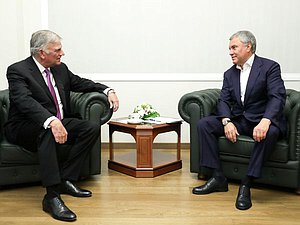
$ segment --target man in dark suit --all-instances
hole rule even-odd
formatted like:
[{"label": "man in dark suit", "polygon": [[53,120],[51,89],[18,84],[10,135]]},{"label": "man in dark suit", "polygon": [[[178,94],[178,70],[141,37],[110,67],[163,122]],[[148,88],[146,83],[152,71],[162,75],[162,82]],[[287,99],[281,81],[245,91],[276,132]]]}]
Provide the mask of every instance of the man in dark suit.
[{"label": "man in dark suit", "polygon": [[224,73],[224,77],[223,84],[217,107],[217,115],[205,117],[198,122],[198,132],[201,154],[201,160],[200,164],[204,167],[210,168],[213,172],[212,177],[203,185],[193,188],[193,193],[198,195],[207,194],[214,192],[222,192],[228,191],[228,184],[220,163],[218,144],[218,137],[225,135],[229,141],[236,142],[238,134],[245,134],[253,137],[255,144],[249,163],[247,173],[241,183],[236,201],[236,208],[243,210],[249,209],[252,205],[250,191],[251,185],[254,179],[260,176],[262,166],[272,150],[274,145],[279,137],[285,134],[286,126],[283,111],[285,103],[286,93],[282,78],[279,64],[271,60],[263,58],[255,55],[256,47],[256,40],[253,34],[248,31],[239,31],[231,36],[229,46],[229,51],[234,65]]},{"label": "man in dark suit", "polygon": [[[34,33],[31,38],[30,45],[31,56],[24,60],[16,63],[8,67],[7,76],[9,86],[10,106],[8,120],[5,126],[5,131],[7,140],[13,143],[22,146],[28,150],[38,152],[42,183],[47,192],[43,200],[43,210],[49,213],[53,217],[58,220],[71,221],[76,220],[76,214],[67,207],[62,200],[60,194],[68,194],[77,197],[89,197],[93,194],[90,191],[81,189],[74,184],[78,179],[81,168],[86,157],[100,134],[100,127],[96,124],[76,118],[70,114],[70,92],[104,92],[108,97],[109,103],[115,112],[119,106],[119,101],[113,89],[110,88],[103,84],[97,83],[87,79],[81,78],[71,72],[65,64],[61,62],[61,58],[64,54],[61,43],[61,39],[56,33],[46,30],[41,30]],[[67,159],[61,164],[58,162],[56,149],[59,151],[59,147],[65,144],[71,144],[72,146]]]}]

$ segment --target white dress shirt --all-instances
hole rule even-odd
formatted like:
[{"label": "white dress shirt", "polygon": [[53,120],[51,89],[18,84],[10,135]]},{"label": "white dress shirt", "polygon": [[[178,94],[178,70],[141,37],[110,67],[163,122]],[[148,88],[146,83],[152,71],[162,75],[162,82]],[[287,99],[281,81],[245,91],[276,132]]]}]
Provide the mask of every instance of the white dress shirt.
[{"label": "white dress shirt", "polygon": [[242,67],[238,65],[235,67],[240,70],[240,83],[241,99],[242,103],[244,103],[244,99],[246,90],[247,84],[251,69],[254,59],[254,53],[245,63]]}]

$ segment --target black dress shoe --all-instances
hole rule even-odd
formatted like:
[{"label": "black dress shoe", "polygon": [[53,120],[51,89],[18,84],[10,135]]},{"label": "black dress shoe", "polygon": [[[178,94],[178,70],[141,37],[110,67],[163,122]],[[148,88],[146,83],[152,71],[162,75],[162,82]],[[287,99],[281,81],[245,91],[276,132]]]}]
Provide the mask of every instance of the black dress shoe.
[{"label": "black dress shoe", "polygon": [[60,197],[52,197],[52,198],[46,195],[45,196],[42,203],[43,207],[43,210],[48,213],[54,218],[58,220],[67,221],[71,222],[76,220],[76,214],[71,211],[64,203]]},{"label": "black dress shoe", "polygon": [[60,193],[63,194],[67,194],[76,197],[90,197],[92,196],[92,192],[88,190],[85,190],[81,189],[71,182],[69,181],[64,181],[61,186]]},{"label": "black dress shoe", "polygon": [[223,179],[225,180],[221,182],[217,181],[217,179],[213,177],[212,177],[203,185],[193,188],[192,193],[195,194],[199,195],[208,194],[214,192],[227,192],[228,190],[228,184],[227,179]]},{"label": "black dress shoe", "polygon": [[236,201],[236,208],[242,210],[246,210],[252,207],[251,197],[250,189],[249,187],[245,185],[241,185],[239,188],[239,190]]}]

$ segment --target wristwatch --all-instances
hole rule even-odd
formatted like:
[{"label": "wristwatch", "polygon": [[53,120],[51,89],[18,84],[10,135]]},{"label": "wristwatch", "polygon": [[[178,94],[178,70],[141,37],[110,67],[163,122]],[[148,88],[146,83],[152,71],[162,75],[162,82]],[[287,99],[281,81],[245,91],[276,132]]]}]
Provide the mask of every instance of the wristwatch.
[{"label": "wristwatch", "polygon": [[232,121],[228,118],[227,119],[223,119],[222,122],[223,126],[225,126]]}]

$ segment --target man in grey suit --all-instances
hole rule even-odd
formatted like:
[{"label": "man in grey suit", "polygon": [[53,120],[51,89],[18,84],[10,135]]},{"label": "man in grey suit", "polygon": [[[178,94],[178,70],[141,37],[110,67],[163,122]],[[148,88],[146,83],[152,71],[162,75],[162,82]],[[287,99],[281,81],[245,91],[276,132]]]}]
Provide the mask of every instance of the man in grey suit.
[{"label": "man in grey suit", "polygon": [[[108,97],[109,103],[115,112],[119,106],[119,100],[114,90],[103,84],[97,83],[87,79],[81,78],[71,72],[65,64],[61,62],[61,58],[64,54],[61,42],[61,37],[52,31],[46,30],[41,30],[32,34],[30,45],[31,56],[8,67],[7,76],[9,86],[10,106],[8,120],[5,126],[5,133],[8,140],[13,143],[22,146],[28,150],[38,152],[42,183],[47,192],[43,200],[43,210],[47,212],[55,219],[66,221],[72,221],[76,220],[76,214],[67,207],[62,200],[60,194],[68,194],[77,197],[89,197],[93,194],[90,191],[81,189],[74,184],[78,179],[81,168],[86,157],[100,134],[100,129],[99,125],[77,118],[70,113],[70,92],[104,92]],[[56,149],[65,144],[71,144],[72,146],[69,155],[62,165],[58,162]]]},{"label": "man in grey suit", "polygon": [[234,65],[224,73],[223,85],[217,107],[217,115],[205,117],[198,122],[198,132],[201,155],[201,160],[200,164],[205,167],[212,169],[213,175],[205,184],[194,188],[193,193],[198,195],[207,194],[214,192],[228,191],[228,184],[223,172],[220,162],[218,144],[218,137],[225,135],[232,143],[236,142],[238,134],[242,134],[252,136],[255,142],[254,148],[249,161],[248,171],[241,183],[236,201],[236,208],[243,210],[249,209],[252,205],[250,191],[251,185],[254,179],[260,177],[261,169],[263,164],[270,154],[274,145],[279,137],[285,134],[286,126],[283,110],[285,105],[286,93],[282,78],[279,64],[269,59],[260,57],[255,54],[256,48],[256,40],[253,34],[248,31],[240,31],[230,36],[229,51]]}]

